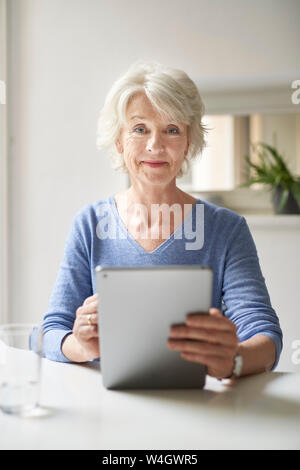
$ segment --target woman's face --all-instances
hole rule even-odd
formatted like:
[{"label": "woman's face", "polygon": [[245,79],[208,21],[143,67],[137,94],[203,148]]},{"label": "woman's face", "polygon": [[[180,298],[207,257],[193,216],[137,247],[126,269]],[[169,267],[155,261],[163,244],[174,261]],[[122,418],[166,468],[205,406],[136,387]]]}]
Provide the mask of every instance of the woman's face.
[{"label": "woman's face", "polygon": [[129,172],[131,180],[136,179],[144,183],[161,184],[167,184],[176,178],[178,172],[188,151],[188,136],[187,127],[184,123],[173,122],[160,116],[144,93],[139,93],[132,97],[127,107],[126,118],[126,124],[122,129],[116,144],[119,153],[123,153],[126,166]]}]

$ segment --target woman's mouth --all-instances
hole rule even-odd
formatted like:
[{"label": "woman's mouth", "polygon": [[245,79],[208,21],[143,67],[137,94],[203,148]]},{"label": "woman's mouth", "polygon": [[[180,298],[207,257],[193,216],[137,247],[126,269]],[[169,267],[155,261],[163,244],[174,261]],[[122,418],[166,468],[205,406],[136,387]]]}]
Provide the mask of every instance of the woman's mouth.
[{"label": "woman's mouth", "polygon": [[159,167],[160,167],[166,164],[168,162],[160,161],[143,161],[141,162],[149,166],[154,168]]}]

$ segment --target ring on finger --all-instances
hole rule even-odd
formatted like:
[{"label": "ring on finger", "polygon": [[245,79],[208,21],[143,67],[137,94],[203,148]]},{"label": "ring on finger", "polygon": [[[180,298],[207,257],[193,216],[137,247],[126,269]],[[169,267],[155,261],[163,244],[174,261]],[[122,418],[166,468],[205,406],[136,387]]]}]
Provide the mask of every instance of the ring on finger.
[{"label": "ring on finger", "polygon": [[91,318],[91,314],[88,314],[87,319],[88,325],[91,326],[92,324]]}]

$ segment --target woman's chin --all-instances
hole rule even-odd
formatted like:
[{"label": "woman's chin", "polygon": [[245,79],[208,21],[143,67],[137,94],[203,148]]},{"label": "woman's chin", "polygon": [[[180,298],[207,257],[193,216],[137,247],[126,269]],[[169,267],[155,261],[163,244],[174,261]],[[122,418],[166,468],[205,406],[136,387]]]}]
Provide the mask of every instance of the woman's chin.
[{"label": "woman's chin", "polygon": [[143,178],[142,178],[144,183],[153,184],[158,184],[165,185],[169,183],[173,180],[174,180],[175,176],[168,174],[149,174],[145,175],[144,173]]}]

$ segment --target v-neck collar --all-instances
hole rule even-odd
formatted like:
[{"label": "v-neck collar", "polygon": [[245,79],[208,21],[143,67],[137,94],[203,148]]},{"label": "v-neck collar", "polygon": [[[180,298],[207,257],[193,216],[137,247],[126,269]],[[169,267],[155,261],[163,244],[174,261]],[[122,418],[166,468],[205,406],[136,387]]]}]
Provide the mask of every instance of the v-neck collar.
[{"label": "v-neck collar", "polygon": [[184,231],[184,225],[190,217],[192,217],[195,211],[196,205],[200,202],[200,199],[197,199],[188,215],[170,236],[169,238],[165,240],[155,249],[149,252],[142,247],[134,238],[127,229],[119,214],[114,196],[113,195],[109,197],[109,202],[111,206],[114,215],[121,230],[126,234],[126,238],[137,251],[145,255],[154,255],[162,251],[168,247],[174,240],[175,234],[180,231],[183,235]]}]

